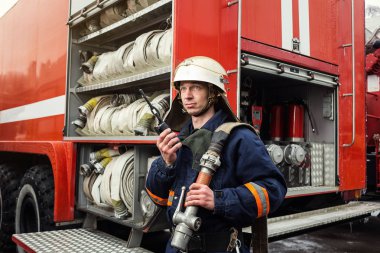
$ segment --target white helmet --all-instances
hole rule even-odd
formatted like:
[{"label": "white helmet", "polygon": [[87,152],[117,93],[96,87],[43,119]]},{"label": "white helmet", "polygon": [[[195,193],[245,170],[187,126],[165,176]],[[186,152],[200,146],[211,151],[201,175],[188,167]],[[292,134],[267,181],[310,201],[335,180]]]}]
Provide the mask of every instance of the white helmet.
[{"label": "white helmet", "polygon": [[177,67],[175,71],[174,85],[177,90],[179,87],[179,82],[184,81],[200,81],[209,83],[213,84],[220,89],[223,93],[227,93],[223,84],[228,83],[227,78],[226,80],[227,73],[223,67],[223,66],[213,59],[203,56],[193,56],[195,57],[188,58],[181,62]]},{"label": "white helmet", "polygon": [[[221,64],[211,58],[203,56],[195,56],[186,59],[179,64],[176,69],[173,84],[176,89],[179,90],[180,81],[199,81],[213,84],[219,92],[217,96],[220,98],[215,106],[225,111],[230,115],[230,119],[234,121],[238,121],[238,119],[231,108],[226,97],[225,83],[228,83],[227,78],[227,73]],[[179,93],[177,95],[173,102],[169,112],[165,119],[166,122],[172,130],[179,131],[183,125],[190,117],[187,113],[184,113],[180,100]]]}]

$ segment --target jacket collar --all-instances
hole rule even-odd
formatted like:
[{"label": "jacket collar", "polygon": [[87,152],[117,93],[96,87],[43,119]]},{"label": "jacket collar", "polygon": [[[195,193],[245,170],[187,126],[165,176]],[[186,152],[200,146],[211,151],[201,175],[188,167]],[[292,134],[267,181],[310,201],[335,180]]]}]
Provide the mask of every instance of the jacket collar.
[{"label": "jacket collar", "polygon": [[[200,128],[205,129],[214,132],[220,125],[228,121],[228,114],[226,114],[223,110],[219,110]],[[198,129],[194,129],[191,119],[189,119],[181,130],[178,136],[181,140],[185,139],[187,137],[197,130]]]}]

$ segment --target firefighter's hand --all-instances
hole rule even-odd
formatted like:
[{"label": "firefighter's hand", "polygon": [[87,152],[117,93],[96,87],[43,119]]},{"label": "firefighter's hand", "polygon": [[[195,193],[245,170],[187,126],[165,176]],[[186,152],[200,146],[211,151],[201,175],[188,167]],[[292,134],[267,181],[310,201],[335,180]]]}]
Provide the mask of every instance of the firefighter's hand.
[{"label": "firefighter's hand", "polygon": [[176,152],[182,145],[182,144],[176,134],[176,133],[172,132],[171,129],[166,129],[160,134],[156,144],[164,160],[167,165],[173,165],[177,158]]},{"label": "firefighter's hand", "polygon": [[214,198],[214,194],[212,190],[206,185],[197,183],[193,183],[190,187],[190,191],[187,194],[185,205],[186,206],[200,206],[206,209],[210,210],[214,210],[215,205]]}]

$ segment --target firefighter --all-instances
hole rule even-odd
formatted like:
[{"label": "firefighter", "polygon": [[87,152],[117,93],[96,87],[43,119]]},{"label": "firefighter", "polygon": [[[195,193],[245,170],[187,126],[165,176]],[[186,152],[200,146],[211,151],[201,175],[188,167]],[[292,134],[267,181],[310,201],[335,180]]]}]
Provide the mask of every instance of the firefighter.
[{"label": "firefighter", "polygon": [[[166,120],[171,129],[167,129],[160,134],[156,144],[162,155],[152,163],[146,182],[146,189],[151,198],[156,204],[167,207],[168,220],[172,223],[172,216],[177,206],[182,186],[186,187],[185,207],[194,205],[200,207],[197,216],[201,218],[202,224],[199,230],[195,232],[187,247],[187,252],[227,252],[234,231],[241,243],[240,252],[249,252],[249,245],[245,245],[242,239],[242,228],[251,225],[256,218],[265,216],[274,211],[279,207],[283,200],[287,190],[283,176],[271,160],[264,145],[256,133],[245,127],[235,129],[228,138],[221,155],[221,165],[213,177],[209,186],[194,183],[199,170],[199,161],[201,157],[208,149],[213,131],[223,123],[238,121],[231,109],[225,96],[225,86],[227,73],[221,65],[213,59],[202,56],[196,56],[187,59],[178,65],[175,74],[173,85],[178,92]],[[171,246],[169,241],[166,247],[166,252],[180,252]],[[179,130],[179,134],[174,133]]]}]

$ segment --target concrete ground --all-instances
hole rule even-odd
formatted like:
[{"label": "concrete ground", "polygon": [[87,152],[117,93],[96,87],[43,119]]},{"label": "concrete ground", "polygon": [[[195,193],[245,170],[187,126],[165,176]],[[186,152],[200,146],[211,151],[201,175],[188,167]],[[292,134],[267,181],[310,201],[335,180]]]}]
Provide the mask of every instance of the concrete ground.
[{"label": "concrete ground", "polygon": [[363,220],[338,225],[293,237],[270,243],[269,246],[269,252],[298,253],[317,253],[321,252],[325,253],[329,252],[344,253],[359,253],[363,252],[368,253],[380,253],[380,217],[370,217]]}]

